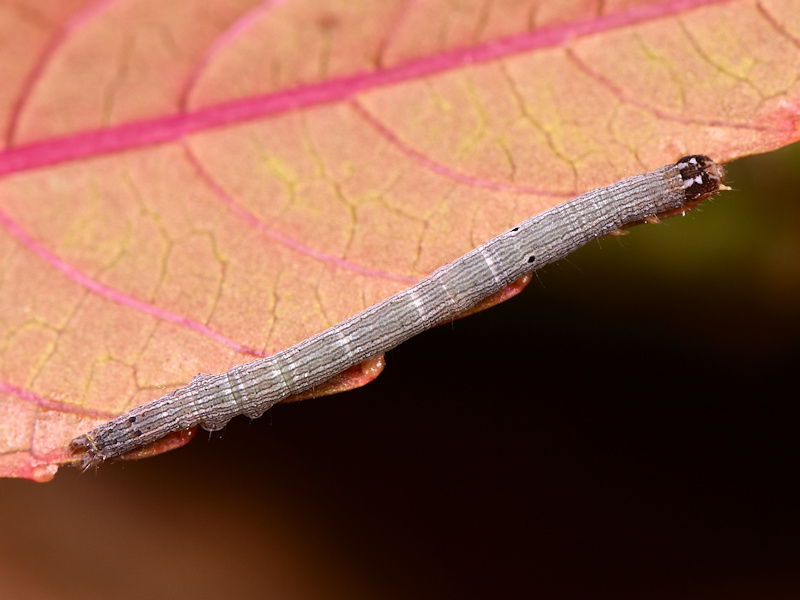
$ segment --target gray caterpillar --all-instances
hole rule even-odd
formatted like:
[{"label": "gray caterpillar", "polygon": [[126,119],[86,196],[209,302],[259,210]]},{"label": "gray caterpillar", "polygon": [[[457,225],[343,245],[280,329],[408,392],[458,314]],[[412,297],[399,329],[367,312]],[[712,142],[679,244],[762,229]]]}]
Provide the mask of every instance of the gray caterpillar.
[{"label": "gray caterpillar", "polygon": [[725,175],[723,168],[704,155],[693,155],[651,172],[627,178],[607,187],[595,189],[530,218],[439,269],[407,289],[322,332],[272,356],[239,365],[220,375],[198,375],[187,385],[156,400],[137,407],[73,440],[70,448],[81,455],[80,464],[84,469],[151,443],[169,434],[199,425],[208,430],[219,430],[235,415],[257,418],[276,403],[320,384],[348,368],[392,348],[424,330],[455,317],[522,276],[563,257],[593,239],[613,232],[623,226],[685,211],[721,190]]}]

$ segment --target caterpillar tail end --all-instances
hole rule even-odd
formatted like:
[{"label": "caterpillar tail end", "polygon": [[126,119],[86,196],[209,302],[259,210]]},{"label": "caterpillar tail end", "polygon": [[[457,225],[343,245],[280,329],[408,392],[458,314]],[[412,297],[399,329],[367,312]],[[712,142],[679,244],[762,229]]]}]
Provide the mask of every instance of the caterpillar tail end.
[{"label": "caterpillar tail end", "polygon": [[85,471],[93,467],[97,467],[105,461],[106,457],[100,451],[90,433],[87,433],[72,440],[69,447],[72,454],[79,454],[79,461],[74,465]]}]

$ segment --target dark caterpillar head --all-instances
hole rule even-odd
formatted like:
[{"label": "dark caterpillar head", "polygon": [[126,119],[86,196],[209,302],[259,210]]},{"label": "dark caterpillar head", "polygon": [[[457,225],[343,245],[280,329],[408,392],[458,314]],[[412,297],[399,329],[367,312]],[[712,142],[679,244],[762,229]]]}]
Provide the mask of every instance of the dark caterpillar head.
[{"label": "dark caterpillar head", "polygon": [[725,172],[723,167],[704,155],[691,155],[681,158],[676,164],[682,177],[686,199],[684,208],[691,208],[701,201],[716,194],[721,188],[725,180]]}]

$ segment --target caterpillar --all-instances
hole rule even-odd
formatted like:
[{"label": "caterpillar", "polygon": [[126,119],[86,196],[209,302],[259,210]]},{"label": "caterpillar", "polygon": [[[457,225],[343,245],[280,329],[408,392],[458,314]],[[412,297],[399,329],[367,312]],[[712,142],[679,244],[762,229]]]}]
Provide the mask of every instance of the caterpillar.
[{"label": "caterpillar", "polygon": [[528,219],[437,270],[405,290],[374,305],[332,327],[274,355],[237,366],[222,374],[198,374],[189,384],[151,402],[143,404],[71,441],[71,451],[80,454],[80,464],[84,469],[133,451],[171,433],[200,425],[207,430],[220,430],[233,416],[259,417],[275,403],[318,385],[350,367],[394,347],[430,327],[453,318],[524,275],[560,259],[595,238],[618,231],[624,226],[684,212],[724,188],[725,170],[705,155],[692,155],[651,172],[630,177],[606,187],[594,189]]}]

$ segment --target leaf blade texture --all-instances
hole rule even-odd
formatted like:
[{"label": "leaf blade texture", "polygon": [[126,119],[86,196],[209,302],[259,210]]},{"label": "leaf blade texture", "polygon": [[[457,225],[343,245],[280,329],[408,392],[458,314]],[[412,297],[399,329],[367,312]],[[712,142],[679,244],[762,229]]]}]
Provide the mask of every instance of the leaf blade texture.
[{"label": "leaf blade texture", "polygon": [[0,322],[4,344],[0,390],[0,474],[46,480],[67,460],[66,443],[96,423],[188,382],[197,372],[216,372],[286,347],[385,298],[517,222],[578,193],[669,162],[687,153],[704,152],[720,162],[785,145],[797,139],[799,26],[795,2],[643,2],[607,7],[602,15],[578,5],[554,10],[548,3],[416,2],[106,2],[19,3],[0,7],[0,112],[4,134],[0,162],[0,247],[3,269]]}]

